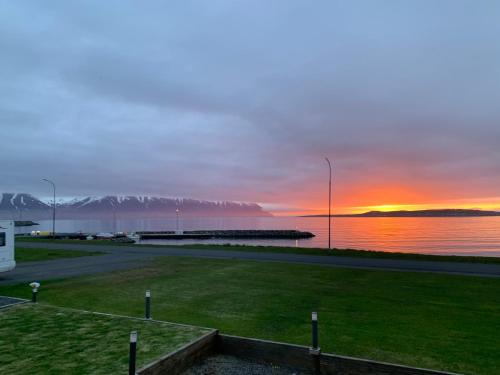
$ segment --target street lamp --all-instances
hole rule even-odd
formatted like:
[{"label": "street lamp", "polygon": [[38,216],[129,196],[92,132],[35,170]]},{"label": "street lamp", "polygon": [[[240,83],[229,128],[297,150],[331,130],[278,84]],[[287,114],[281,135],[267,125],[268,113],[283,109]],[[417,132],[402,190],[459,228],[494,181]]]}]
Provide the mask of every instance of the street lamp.
[{"label": "street lamp", "polygon": [[179,232],[179,212],[180,212],[179,208],[176,208],[176,234],[180,233]]},{"label": "street lamp", "polygon": [[51,184],[53,188],[53,216],[52,221],[53,219],[53,223],[52,236],[54,240],[55,238],[55,226],[56,208],[56,188],[55,183],[50,180],[46,179],[42,179],[42,180]]},{"label": "street lamp", "polygon": [[332,169],[330,161],[326,156],[325,159],[327,161],[329,168],[329,191],[328,210],[328,249],[332,248],[331,247],[331,189],[332,173]]}]

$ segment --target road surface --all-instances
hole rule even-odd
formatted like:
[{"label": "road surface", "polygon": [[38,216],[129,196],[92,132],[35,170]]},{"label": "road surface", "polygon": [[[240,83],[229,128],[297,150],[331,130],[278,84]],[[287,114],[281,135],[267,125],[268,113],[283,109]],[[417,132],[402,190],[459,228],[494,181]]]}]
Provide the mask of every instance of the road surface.
[{"label": "road surface", "polygon": [[15,270],[0,274],[0,285],[78,276],[141,267],[154,258],[160,256],[179,256],[200,258],[229,259],[294,263],[349,268],[400,271],[428,272],[493,277],[500,277],[500,264],[489,264],[409,260],[310,255],[304,254],[291,254],[233,251],[229,250],[199,249],[180,247],[128,246],[118,245],[114,246],[104,245],[70,244],[19,242],[20,246],[28,248],[39,248],[90,251],[102,251],[105,255],[73,258],[62,258],[54,260],[20,263]]}]

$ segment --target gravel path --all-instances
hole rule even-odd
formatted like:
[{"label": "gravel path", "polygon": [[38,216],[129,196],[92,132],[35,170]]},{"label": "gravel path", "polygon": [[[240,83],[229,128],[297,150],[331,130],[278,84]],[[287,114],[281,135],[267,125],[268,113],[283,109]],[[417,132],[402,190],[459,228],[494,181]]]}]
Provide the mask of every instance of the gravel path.
[{"label": "gravel path", "polygon": [[0,296],[0,309],[8,306],[21,303],[25,303],[26,301],[21,299],[15,298],[10,297]]},{"label": "gravel path", "polygon": [[275,366],[268,364],[263,364],[245,361],[236,357],[224,355],[217,355],[206,358],[200,363],[183,372],[182,375],[268,375],[304,375],[290,368]]}]

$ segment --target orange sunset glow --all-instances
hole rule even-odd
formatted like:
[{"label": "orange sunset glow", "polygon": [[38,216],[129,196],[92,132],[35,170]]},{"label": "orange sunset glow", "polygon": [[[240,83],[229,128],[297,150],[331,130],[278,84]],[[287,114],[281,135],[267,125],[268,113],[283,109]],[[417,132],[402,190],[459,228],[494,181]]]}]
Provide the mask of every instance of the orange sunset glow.
[{"label": "orange sunset glow", "polygon": [[[350,195],[348,189],[337,188],[333,187],[332,214],[357,214],[372,211],[426,210],[435,209],[448,209],[446,208],[461,209],[500,210],[500,197],[494,197],[443,199],[435,198],[431,195],[427,197],[397,188],[389,188],[377,190],[368,190],[365,195],[361,189]],[[299,201],[299,205],[295,207],[289,207],[285,206],[276,208],[271,205],[270,209],[276,216],[301,215],[309,215],[328,214],[327,198],[328,199],[326,188],[319,193],[310,193],[315,199]],[[302,208],[300,204],[304,204]]]}]

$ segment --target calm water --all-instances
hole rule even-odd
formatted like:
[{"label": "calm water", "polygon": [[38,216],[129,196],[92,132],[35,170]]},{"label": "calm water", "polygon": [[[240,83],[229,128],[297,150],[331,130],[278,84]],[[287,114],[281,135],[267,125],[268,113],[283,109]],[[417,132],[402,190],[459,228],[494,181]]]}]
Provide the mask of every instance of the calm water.
[{"label": "calm water", "polygon": [[[470,218],[332,218],[332,246],[343,248],[440,254],[493,256],[500,256],[500,217],[474,217]],[[328,218],[319,218],[272,217],[274,218],[183,218],[180,222],[180,228],[185,230],[208,229],[295,229],[313,232],[317,237],[305,240],[263,240],[251,241],[247,240],[165,241],[157,240],[143,241],[143,243],[225,243],[309,247],[327,247],[328,239]],[[90,232],[154,230],[176,230],[176,218],[159,219],[114,220],[61,220],[57,222],[57,232],[73,232],[77,231]],[[18,233],[34,229],[51,230],[52,221],[39,221],[40,227],[17,228]]]}]

